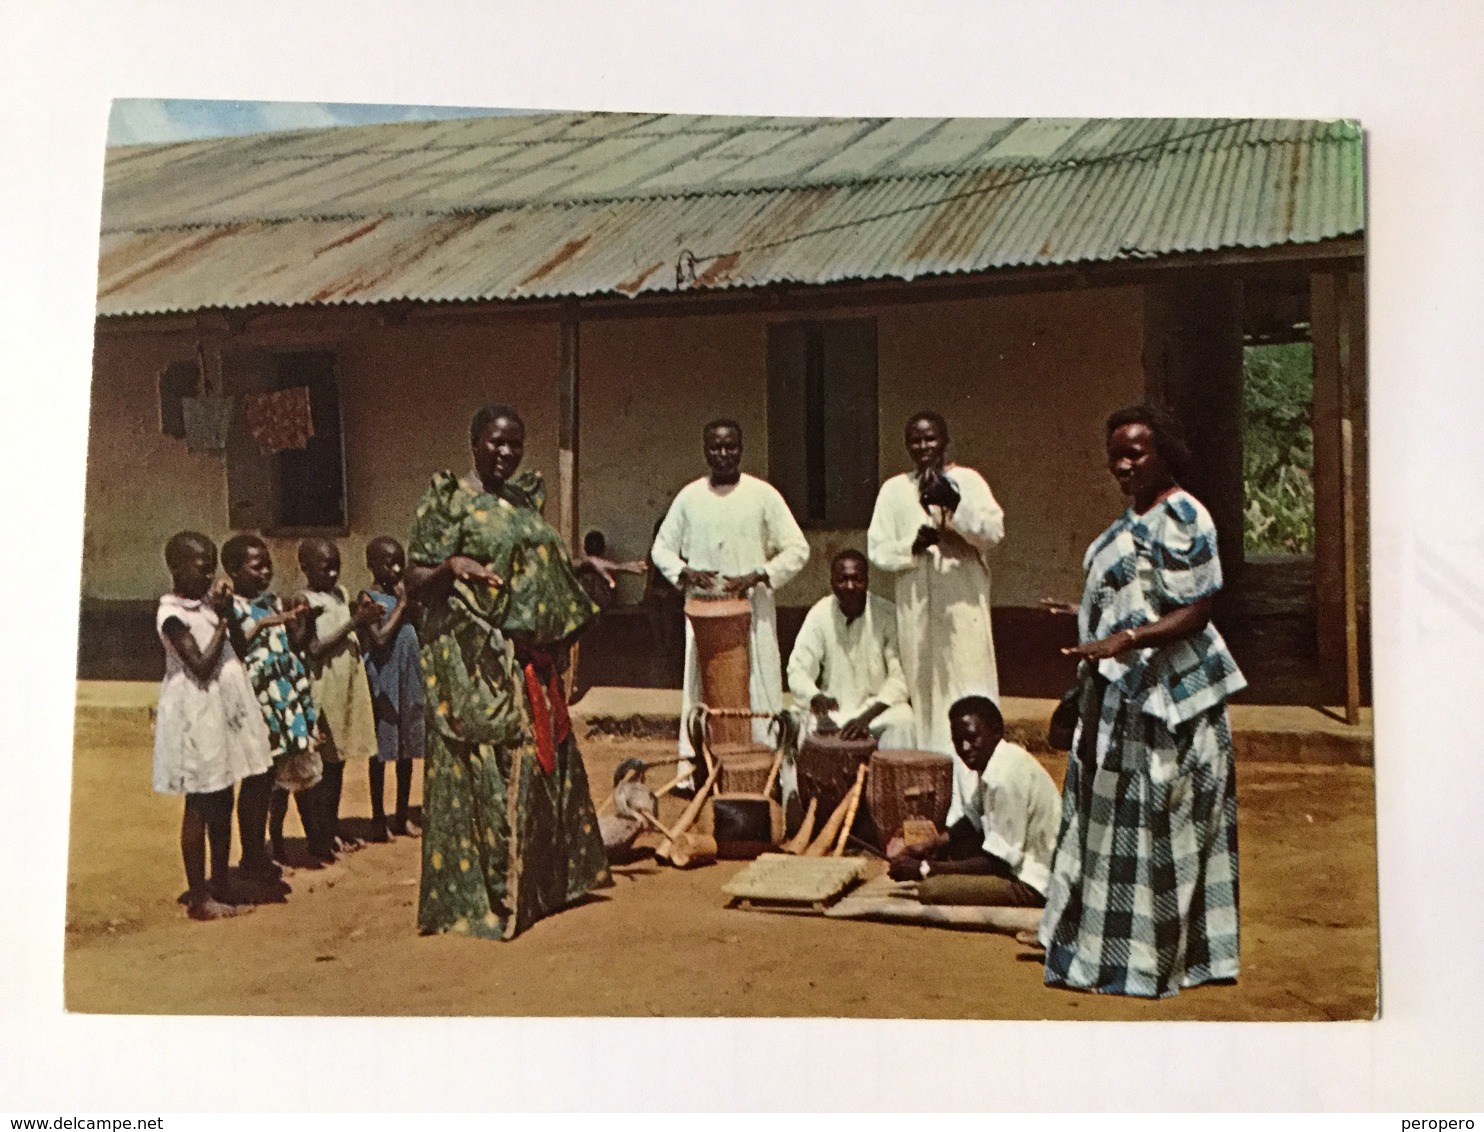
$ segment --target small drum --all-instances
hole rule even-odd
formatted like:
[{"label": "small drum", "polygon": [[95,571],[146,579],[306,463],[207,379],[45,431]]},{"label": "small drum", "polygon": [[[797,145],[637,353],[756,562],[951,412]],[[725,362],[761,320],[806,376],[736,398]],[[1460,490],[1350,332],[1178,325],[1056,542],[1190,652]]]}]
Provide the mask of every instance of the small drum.
[{"label": "small drum", "polygon": [[711,750],[718,767],[717,793],[763,795],[776,752],[767,747],[748,742],[737,744],[713,744]]},{"label": "small drum", "polygon": [[783,834],[782,807],[764,795],[777,753],[764,746],[748,743],[712,747],[712,753],[716,760],[718,777],[717,792],[698,820],[696,828],[715,836],[720,856],[735,859],[749,859],[779,843]]},{"label": "small drum", "polygon": [[[750,709],[750,639],[751,601],[744,597],[697,597],[686,600],[684,610],[695,637],[697,662],[700,670],[701,700],[710,709]],[[714,718],[709,723],[711,741],[720,744],[749,742],[752,735],[752,722],[746,718]]]},{"label": "small drum", "polygon": [[933,752],[894,750],[877,752],[871,757],[865,791],[865,801],[882,848],[902,831],[903,822],[911,817],[930,820],[941,830],[945,824],[951,800],[953,770],[951,757]]},{"label": "small drum", "polygon": [[780,804],[757,793],[727,793],[714,796],[712,803],[712,834],[717,844],[717,855],[724,859],[753,859],[762,853],[775,850],[784,837],[784,816]]},{"label": "small drum", "polygon": [[858,767],[869,760],[877,748],[874,736],[859,740],[844,739],[837,733],[812,733],[804,739],[797,758],[797,781],[802,804],[806,805],[811,799],[816,801],[818,820],[822,825],[854,785]]}]

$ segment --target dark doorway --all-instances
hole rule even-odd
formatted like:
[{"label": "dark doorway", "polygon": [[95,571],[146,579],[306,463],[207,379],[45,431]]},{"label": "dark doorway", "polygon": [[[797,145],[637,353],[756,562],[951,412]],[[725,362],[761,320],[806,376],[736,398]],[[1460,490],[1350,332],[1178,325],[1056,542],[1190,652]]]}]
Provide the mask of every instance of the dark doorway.
[{"label": "dark doorway", "polygon": [[284,389],[302,386],[309,388],[313,434],[305,448],[280,451],[275,456],[279,526],[286,528],[340,528],[346,524],[341,416],[335,372],[335,355],[325,352],[281,354],[277,357],[277,388]]}]

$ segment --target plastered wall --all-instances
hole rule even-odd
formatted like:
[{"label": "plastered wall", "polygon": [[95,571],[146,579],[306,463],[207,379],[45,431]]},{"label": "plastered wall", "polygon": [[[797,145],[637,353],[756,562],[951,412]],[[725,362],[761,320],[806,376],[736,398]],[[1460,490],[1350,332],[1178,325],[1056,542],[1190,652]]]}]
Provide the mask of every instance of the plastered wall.
[{"label": "plastered wall", "polygon": [[1043,596],[1079,597],[1082,585],[1081,557],[1088,544],[1123,509],[1122,497],[1106,469],[1101,423],[1112,410],[1143,398],[1142,301],[1137,287],[998,297],[962,303],[904,306],[885,311],[879,317],[882,478],[909,468],[902,437],[906,417],[922,408],[934,408],[948,419],[952,440],[951,457],[982,472],[1006,514],[1006,538],[993,555],[995,605],[1030,606]]},{"label": "plastered wall", "polygon": [[[406,539],[414,507],[434,471],[447,467],[461,474],[469,468],[468,422],[479,406],[494,399],[512,403],[527,422],[527,465],[547,473],[549,491],[556,490],[558,333],[555,325],[508,320],[482,325],[462,323],[383,325],[349,311],[343,320],[319,320],[320,328],[305,328],[286,318],[233,341],[233,348],[330,349],[337,351],[350,533],[340,539],[346,585],[354,588],[370,583],[364,564],[364,543],[380,533]],[[193,334],[103,334],[95,347],[85,531],[84,596],[104,600],[149,598],[169,587],[160,552],[169,534],[186,527],[202,530],[220,542],[229,536],[225,471],[221,453],[188,454],[185,442],[159,433],[157,375],[167,363],[194,358]],[[295,561],[296,539],[268,538],[281,591],[301,582]]]},{"label": "plastered wall", "polygon": [[[1123,505],[1104,464],[1101,422],[1111,410],[1141,398],[1144,382],[1141,355],[1142,299],[1136,287],[849,310],[839,316],[877,318],[880,467],[882,479],[908,468],[902,436],[906,416],[920,408],[935,408],[949,419],[956,457],[985,474],[1007,514],[1007,539],[994,557],[996,604],[1033,605],[1043,594],[1079,595],[1082,551]],[[766,476],[766,369],[768,316],[750,314],[679,320],[644,319],[585,324],[582,333],[582,527],[603,529],[616,553],[642,557],[653,529],[679,487],[704,472],[699,427],[717,414],[737,416],[746,434],[744,470]],[[865,546],[865,530],[810,530],[810,565],[778,596],[784,605],[808,605],[827,592],[829,558],[844,545]],[[891,579],[873,577],[873,589],[890,594]]]},{"label": "plastered wall", "polygon": [[84,596],[102,599],[142,599],[162,593],[170,587],[162,555],[165,539],[180,529],[198,529],[216,537],[227,515],[226,481],[220,454],[187,452],[185,441],[163,435],[159,425],[157,375],[167,364],[194,358],[194,339],[183,335],[101,335],[96,339],[89,429],[82,578]]},{"label": "plastered wall", "polygon": [[[581,372],[580,527],[603,530],[612,553],[622,558],[646,558],[656,526],[681,486],[707,473],[700,434],[706,422],[723,416],[737,419],[744,433],[743,472],[767,477],[767,323],[759,316],[746,315],[672,319],[630,319],[585,323],[581,331]],[[623,579],[621,598],[633,601],[643,590],[639,579]]]},{"label": "plastered wall", "polygon": [[[1142,304],[1137,288],[1116,288],[843,310],[840,317],[875,316],[878,327],[880,469],[883,479],[907,468],[901,433],[907,414],[932,407],[949,418],[955,458],[982,471],[1006,511],[1007,539],[994,558],[996,605],[1028,605],[1046,593],[1073,598],[1081,589],[1081,552],[1122,505],[1103,464],[1101,422],[1109,411],[1142,396]],[[492,316],[414,319],[388,326],[372,312],[348,311],[306,319],[291,312],[261,320],[234,346],[338,351],[351,533],[341,543],[349,586],[367,582],[361,554],[366,539],[383,532],[405,538],[413,507],[434,470],[468,468],[467,423],[474,410],[487,400],[509,400],[528,425],[527,465],[545,473],[556,516],[559,334],[557,324]],[[766,376],[768,315],[586,321],[581,328],[580,525],[605,531],[614,554],[644,558],[656,523],[679,487],[705,472],[699,429],[714,416],[734,415],[745,428],[744,471],[767,476]],[[83,594],[96,599],[140,599],[156,595],[168,584],[159,555],[165,537],[187,525],[226,538],[226,488],[221,456],[187,453],[183,441],[160,435],[155,381],[163,365],[195,356],[190,333],[101,333],[96,345]],[[865,531],[808,531],[814,552],[806,572],[778,596],[784,605],[808,605],[827,592],[828,558],[845,544],[864,547]],[[299,582],[291,540],[270,540],[283,590]],[[624,598],[637,599],[640,583],[626,580]],[[874,578],[873,587],[889,594],[890,578]]]}]

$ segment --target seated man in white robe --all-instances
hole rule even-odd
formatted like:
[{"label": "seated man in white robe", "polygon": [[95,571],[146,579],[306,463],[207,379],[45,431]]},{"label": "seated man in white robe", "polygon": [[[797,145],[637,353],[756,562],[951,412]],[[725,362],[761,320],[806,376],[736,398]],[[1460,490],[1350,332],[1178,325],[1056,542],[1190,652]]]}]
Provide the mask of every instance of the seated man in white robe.
[{"label": "seated man in white robe", "polygon": [[[689,483],[677,494],[656,536],[650,557],[664,578],[688,597],[696,593],[747,596],[751,604],[749,698],[752,712],[774,714],[783,710],[783,685],[773,591],[791,581],[808,562],[809,545],[781,494],[767,482],[741,473],[742,431],[736,421],[726,419],[710,422],[703,430],[703,444],[710,475]],[[687,622],[681,710],[684,721],[700,699],[700,669],[693,630]],[[680,774],[691,776],[696,755],[683,725],[679,742]],[[754,719],[753,741],[771,745],[770,720]],[[687,778],[680,791],[693,784]]]},{"label": "seated man in white robe", "polygon": [[932,844],[910,849],[898,837],[886,848],[893,880],[920,880],[918,895],[922,903],[956,903],[1043,908],[1061,817],[1061,796],[1052,777],[1023,747],[1004,741],[1004,723],[998,707],[985,696],[970,696],[956,701],[948,711],[954,748],[954,780],[946,831]]},{"label": "seated man in white robe", "polygon": [[914,721],[898,651],[895,607],[892,603],[868,592],[869,573],[866,558],[859,550],[845,549],[831,563],[831,595],[820,600],[807,613],[794,644],[788,667],[788,685],[803,722],[822,732],[838,731],[847,739],[875,736],[880,749],[913,749]]}]

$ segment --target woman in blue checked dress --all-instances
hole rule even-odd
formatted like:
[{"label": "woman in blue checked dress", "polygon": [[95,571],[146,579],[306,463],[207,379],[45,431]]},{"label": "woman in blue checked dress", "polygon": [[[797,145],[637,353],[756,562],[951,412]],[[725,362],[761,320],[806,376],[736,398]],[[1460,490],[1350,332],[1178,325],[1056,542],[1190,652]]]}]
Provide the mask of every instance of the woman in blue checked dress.
[{"label": "woman in blue checked dress", "polygon": [[1234,980],[1238,974],[1238,874],[1235,769],[1226,700],[1246,684],[1209,614],[1222,580],[1214,524],[1202,504],[1179,487],[1176,477],[1190,459],[1174,419],[1159,407],[1137,406],[1117,412],[1107,422],[1108,467],[1132,505],[1089,548],[1084,560],[1087,581],[1078,614],[1080,645],[1065,651],[1079,658],[1079,720],[1063,791],[1063,816],[1040,932],[1047,985],[1160,998],[1201,983]]}]

